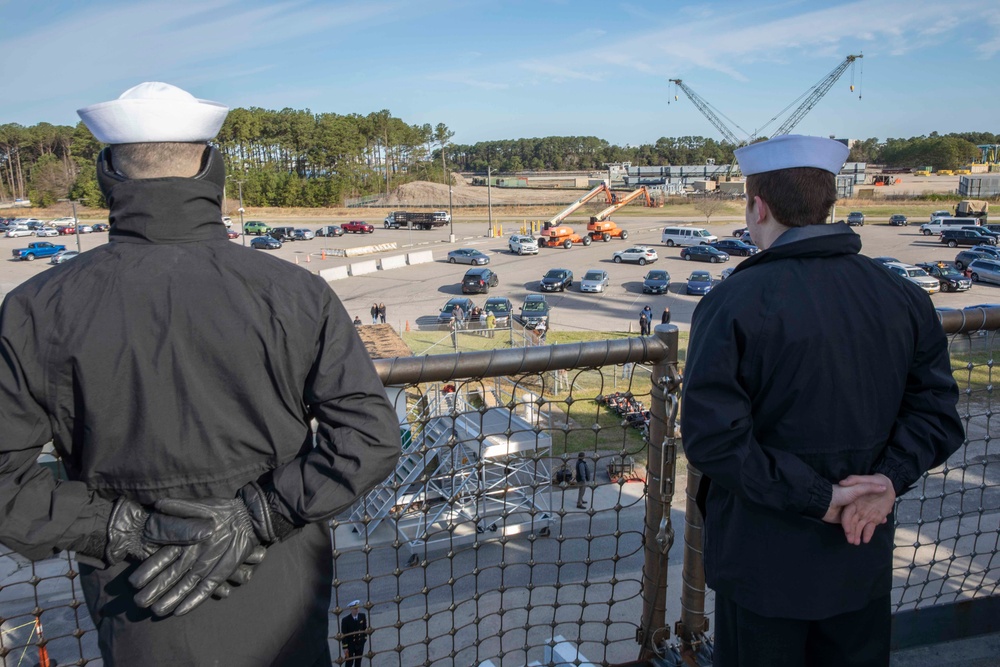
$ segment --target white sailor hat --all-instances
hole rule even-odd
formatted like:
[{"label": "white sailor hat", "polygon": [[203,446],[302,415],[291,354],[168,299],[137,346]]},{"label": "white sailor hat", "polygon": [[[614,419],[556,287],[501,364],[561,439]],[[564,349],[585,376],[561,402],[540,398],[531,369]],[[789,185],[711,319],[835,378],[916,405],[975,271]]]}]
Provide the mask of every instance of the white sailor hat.
[{"label": "white sailor hat", "polygon": [[838,174],[849,154],[849,149],[844,143],[823,137],[800,135],[781,135],[769,140],[752,144],[736,150],[735,155],[739,163],[740,169],[745,176],[784,169],[802,167],[812,167]]},{"label": "white sailor hat", "polygon": [[348,606],[351,607],[356,607],[360,606],[361,602],[359,599],[354,599],[356,600],[351,601]]},{"label": "white sailor hat", "polygon": [[76,111],[81,119],[99,141],[110,144],[175,142],[206,142],[217,135],[228,112],[228,107],[216,102],[198,99],[189,93],[175,86],[160,82],[145,82],[127,90],[116,100],[91,105]]}]

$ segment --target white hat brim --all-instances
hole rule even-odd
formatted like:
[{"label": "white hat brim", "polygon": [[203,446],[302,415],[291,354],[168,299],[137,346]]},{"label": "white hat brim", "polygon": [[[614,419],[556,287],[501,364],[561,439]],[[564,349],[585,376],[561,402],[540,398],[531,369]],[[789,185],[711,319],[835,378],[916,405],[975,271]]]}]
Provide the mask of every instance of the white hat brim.
[{"label": "white hat brim", "polygon": [[119,99],[88,106],[77,111],[81,119],[100,142],[110,144],[179,142],[207,142],[217,135],[228,113],[228,106],[206,100],[136,99]]}]

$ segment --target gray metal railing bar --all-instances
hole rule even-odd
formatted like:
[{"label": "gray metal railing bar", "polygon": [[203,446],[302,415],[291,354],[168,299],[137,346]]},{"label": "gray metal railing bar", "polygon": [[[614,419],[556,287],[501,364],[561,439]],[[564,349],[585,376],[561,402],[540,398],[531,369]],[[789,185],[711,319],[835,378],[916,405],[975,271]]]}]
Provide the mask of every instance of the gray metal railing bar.
[{"label": "gray metal railing bar", "polygon": [[[601,367],[631,362],[656,362],[667,358],[668,346],[665,339],[654,336],[554,345],[414,357],[400,357],[375,360],[375,367],[384,385],[416,384],[462,378],[515,375],[564,369]],[[665,324],[656,327],[657,332]]]}]

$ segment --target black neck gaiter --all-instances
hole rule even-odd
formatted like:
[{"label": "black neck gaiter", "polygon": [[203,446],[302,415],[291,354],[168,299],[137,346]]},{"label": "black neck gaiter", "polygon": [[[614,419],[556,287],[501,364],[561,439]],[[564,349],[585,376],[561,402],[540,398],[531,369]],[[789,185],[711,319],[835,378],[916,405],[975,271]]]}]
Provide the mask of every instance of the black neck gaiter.
[{"label": "black neck gaiter", "polygon": [[150,179],[130,180],[116,184],[111,190],[109,198],[110,240],[114,242],[149,243],[182,243],[227,239],[221,215],[222,189],[214,183],[189,178],[170,177]]}]

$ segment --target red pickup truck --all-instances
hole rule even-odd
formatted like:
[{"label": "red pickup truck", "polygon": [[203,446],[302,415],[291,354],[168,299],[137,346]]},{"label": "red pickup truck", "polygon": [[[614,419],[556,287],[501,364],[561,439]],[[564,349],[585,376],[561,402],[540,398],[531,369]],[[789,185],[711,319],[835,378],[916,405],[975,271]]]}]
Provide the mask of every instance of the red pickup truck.
[{"label": "red pickup truck", "polygon": [[340,225],[344,232],[357,233],[374,233],[374,226],[363,221],[351,221]]}]

